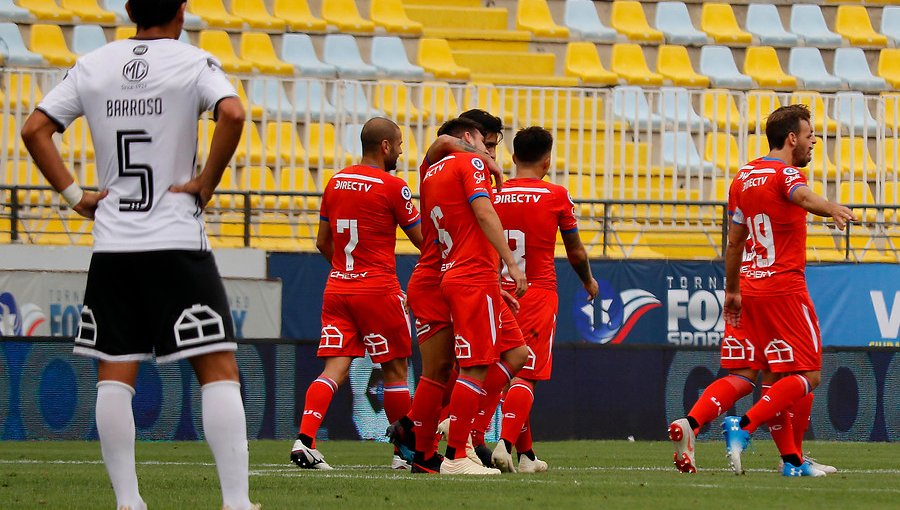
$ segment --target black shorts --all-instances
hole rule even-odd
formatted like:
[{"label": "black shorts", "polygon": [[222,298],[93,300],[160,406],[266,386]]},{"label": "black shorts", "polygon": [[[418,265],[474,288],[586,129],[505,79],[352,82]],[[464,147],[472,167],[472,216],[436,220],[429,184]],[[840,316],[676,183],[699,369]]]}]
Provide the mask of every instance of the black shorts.
[{"label": "black shorts", "polygon": [[94,253],[91,260],[78,334],[75,339],[74,353],[111,361],[138,361],[155,357],[159,363],[215,352],[236,350],[231,314],[223,284],[211,252],[172,250],[128,253]]}]

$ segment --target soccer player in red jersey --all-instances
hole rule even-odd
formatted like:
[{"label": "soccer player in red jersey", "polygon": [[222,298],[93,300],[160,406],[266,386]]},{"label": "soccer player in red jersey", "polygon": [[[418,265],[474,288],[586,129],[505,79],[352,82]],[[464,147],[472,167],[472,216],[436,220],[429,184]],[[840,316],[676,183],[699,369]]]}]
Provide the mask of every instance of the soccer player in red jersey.
[{"label": "soccer player in red jersey", "polygon": [[[483,159],[467,153],[454,153],[429,167],[422,180],[422,194],[425,214],[434,224],[441,253],[441,294],[449,306],[454,334],[454,352],[460,371],[450,400],[450,422],[446,457],[440,467],[440,472],[446,474],[498,474],[498,470],[486,468],[466,457],[465,448],[472,421],[484,392],[483,385],[490,367],[498,361],[500,348],[496,346],[500,331],[500,310],[502,305],[497,270],[499,266],[498,256],[510,266],[510,278],[516,282],[516,294],[521,295],[526,289],[525,275],[516,266],[502,231],[502,227],[491,203],[492,192]],[[442,126],[442,132],[474,140],[476,146],[483,143],[478,123],[464,119],[455,119]],[[525,353],[524,345],[518,348]]]},{"label": "soccer player in red jersey", "polygon": [[[308,387],[298,438],[292,449],[291,458],[300,468],[331,469],[315,446],[316,434],[339,385],[345,381],[353,358],[368,354],[373,362],[381,364],[384,375],[384,405],[389,421],[397,420],[409,411],[410,401],[407,380],[407,359],[411,353],[410,323],[405,308],[405,297],[397,280],[394,255],[396,227],[400,226],[415,246],[422,245],[421,216],[412,202],[411,192],[403,180],[387,173],[395,168],[401,149],[402,139],[399,127],[387,118],[372,118],[364,125],[361,134],[363,153],[360,164],[345,168],[330,180],[323,193],[316,246],[332,266],[324,296],[322,315],[322,329],[318,355],[326,360],[322,374]],[[393,467],[401,467],[399,459],[395,457]]]},{"label": "soccer player in red jersey", "polygon": [[[516,471],[510,454],[514,445],[518,454],[518,472],[546,471],[548,465],[536,457],[532,448],[529,416],[534,398],[534,387],[537,381],[550,379],[552,364],[552,349],[558,305],[557,284],[554,260],[557,231],[561,232],[568,259],[581,281],[591,300],[598,294],[598,284],[592,275],[588,257],[579,235],[571,197],[565,188],[542,180],[550,169],[553,138],[551,133],[540,127],[529,127],[518,132],[513,140],[516,177],[507,181],[503,189],[494,196],[494,204],[519,269],[525,272],[529,285],[528,291],[518,300],[520,308],[516,319],[525,336],[529,354],[526,364],[513,380],[504,402],[501,438],[493,453],[493,464],[503,471]],[[503,286],[511,290],[513,282],[507,278],[508,268],[503,269]]]},{"label": "soccer player in red jersey", "polygon": [[[815,140],[808,109],[802,105],[790,105],[776,110],[768,117],[766,131],[771,150],[767,157],[759,158],[742,167],[733,181],[729,192],[728,211],[731,218],[725,255],[726,290],[724,312],[726,322],[734,327],[744,327],[756,353],[760,353],[773,382],[765,395],[743,417],[727,416],[723,424],[727,452],[735,474],[742,474],[741,454],[748,444],[753,430],[795,405],[805,407],[804,399],[819,385],[821,365],[821,340],[817,319],[805,283],[806,239],[806,216],[808,212],[833,219],[837,228],[843,230],[847,222],[857,220],[848,208],[820,197],[811,191],[804,175],[798,168],[806,166],[810,160]],[[796,447],[784,449],[793,433],[783,436],[780,447],[783,463],[782,474],[786,476],[824,476],[824,472],[813,467]],[[741,265],[748,237],[751,243],[748,265]],[[785,416],[781,421],[782,430],[793,425]],[[744,309],[748,320],[741,321]]]}]

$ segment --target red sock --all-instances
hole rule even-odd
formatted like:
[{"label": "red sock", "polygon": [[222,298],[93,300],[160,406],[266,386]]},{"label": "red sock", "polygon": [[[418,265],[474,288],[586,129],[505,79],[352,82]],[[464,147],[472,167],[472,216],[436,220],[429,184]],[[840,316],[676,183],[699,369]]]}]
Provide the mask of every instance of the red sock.
[{"label": "red sock", "polygon": [[478,404],[484,393],[480,380],[460,375],[456,382],[449,407],[449,413],[448,453],[452,452],[451,460],[466,457],[466,445],[472,425],[472,421],[477,411]]},{"label": "red sock", "polygon": [[326,414],[332,399],[338,387],[337,383],[329,378],[321,376],[311,383],[306,393],[303,414],[301,420],[299,433],[313,438],[313,442],[312,447],[315,448],[315,439],[319,428]]},{"label": "red sock", "polygon": [[779,380],[772,385],[770,389],[745,415],[749,422],[744,429],[751,433],[755,431],[758,426],[769,421],[778,413],[786,409],[810,392],[809,383],[803,375],[790,375]]},{"label": "red sock", "polygon": [[[790,417],[789,416],[789,411],[785,410],[776,414],[772,419],[767,422],[772,437],[781,455],[783,456],[796,454],[799,455],[794,439],[794,433]],[[771,390],[771,385],[762,385],[762,398]]]},{"label": "red sock", "polygon": [[738,375],[730,374],[716,380],[706,388],[688,414],[698,423],[698,429],[702,427],[732,407],[739,400],[753,391],[754,384],[746,378]]},{"label": "red sock", "polygon": [[811,392],[794,403],[790,411],[794,435],[794,441],[797,449],[800,453],[803,459],[802,451],[803,453],[802,445],[804,437],[809,427],[810,422],[810,418],[814,397],[814,393]]},{"label": "red sock", "polygon": [[523,426],[516,442],[514,443],[516,451],[519,454],[533,450],[532,433],[530,425],[530,416]]},{"label": "red sock", "polygon": [[384,394],[383,399],[385,412],[389,423],[392,423],[404,416],[410,411],[411,405],[409,388],[405,382],[399,382],[395,383],[384,383]]},{"label": "red sock", "polygon": [[409,415],[415,426],[415,432],[416,450],[424,453],[427,460],[436,451],[433,440],[434,432],[437,428],[439,413],[444,391],[444,385],[425,377],[421,377],[415,393]]},{"label": "red sock", "polygon": [[471,431],[473,446],[485,445],[484,436],[495,414],[496,410],[501,398],[501,392],[511,380],[512,376],[510,369],[503,361],[498,361],[489,368],[483,384],[483,388],[486,394],[479,403],[479,408],[473,423],[472,431]]},{"label": "red sock", "polygon": [[510,387],[503,404],[503,418],[500,438],[513,444],[517,444],[517,440],[528,420],[534,399],[533,388],[530,383],[522,382],[518,382]]}]

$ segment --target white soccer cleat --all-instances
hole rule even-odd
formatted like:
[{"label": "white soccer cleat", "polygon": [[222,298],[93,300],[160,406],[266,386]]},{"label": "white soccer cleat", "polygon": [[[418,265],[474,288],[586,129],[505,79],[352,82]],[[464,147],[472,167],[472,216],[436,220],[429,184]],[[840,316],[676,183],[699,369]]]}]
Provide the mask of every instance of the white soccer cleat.
[{"label": "white soccer cleat", "polygon": [[536,458],[533,460],[522,454],[519,458],[518,467],[517,469],[519,473],[531,473],[546,472],[548,469],[548,464],[543,460]]},{"label": "white soccer cleat", "polygon": [[411,464],[407,462],[398,455],[394,454],[392,459],[391,468],[393,470],[411,470]]},{"label": "white soccer cleat", "polygon": [[[827,475],[830,474],[834,474],[838,472],[838,470],[836,467],[819,463],[814,459],[808,455],[804,456],[804,460],[809,463],[811,467],[817,470],[821,471]],[[783,471],[784,465],[784,461],[780,459],[778,469],[779,471]]]},{"label": "white soccer cleat", "polygon": [[684,418],[673,421],[670,425],[668,429],[669,438],[675,447],[674,460],[675,467],[681,472],[686,473],[696,473],[695,454],[694,447],[695,439],[695,435],[687,419]]},{"label": "white soccer cleat", "polygon": [[291,454],[291,461],[302,468],[307,469],[332,470],[333,468],[325,462],[324,457],[317,449],[307,447],[299,439],[294,442]]},{"label": "white soccer cleat", "polygon": [[147,510],[147,506],[145,502],[141,501],[138,505],[132,506],[122,506],[118,507],[118,510]]},{"label": "white soccer cleat", "polygon": [[495,467],[504,472],[510,472],[514,473],[517,472],[516,466],[514,465],[511,453],[507,451],[505,443],[501,439],[497,444],[492,454],[492,461]]},{"label": "white soccer cleat", "polygon": [[[483,466],[484,465],[478,456],[472,443],[471,433],[468,435],[466,446],[466,456],[475,463]],[[446,441],[448,437],[450,420],[448,418],[438,423],[437,433],[441,435],[442,439]]]},{"label": "white soccer cleat", "polygon": [[474,462],[466,456],[462,458],[453,460],[445,458],[441,464],[440,469],[440,474],[445,475],[498,475],[502,472],[498,469],[488,468]]},{"label": "white soccer cleat", "polygon": [[[259,504],[251,504],[251,505],[248,510],[261,510],[261,505]],[[227,506],[222,506],[222,510],[232,510],[231,507]]]}]

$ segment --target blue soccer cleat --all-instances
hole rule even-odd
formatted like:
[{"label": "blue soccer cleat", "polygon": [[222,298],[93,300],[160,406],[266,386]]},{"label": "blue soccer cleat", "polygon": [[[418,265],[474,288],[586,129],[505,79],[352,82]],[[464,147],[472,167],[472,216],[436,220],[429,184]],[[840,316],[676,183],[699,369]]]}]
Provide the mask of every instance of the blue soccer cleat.
[{"label": "blue soccer cleat", "polygon": [[822,477],[827,476],[825,472],[815,467],[808,461],[804,461],[800,466],[796,466],[788,462],[785,462],[782,469],[782,476],[795,477],[807,476],[814,477]]},{"label": "blue soccer cleat", "polygon": [[729,460],[729,464],[736,475],[744,474],[741,461],[741,454],[750,445],[750,433],[740,427],[740,417],[736,416],[725,416],[722,426],[726,445],[726,454]]}]

